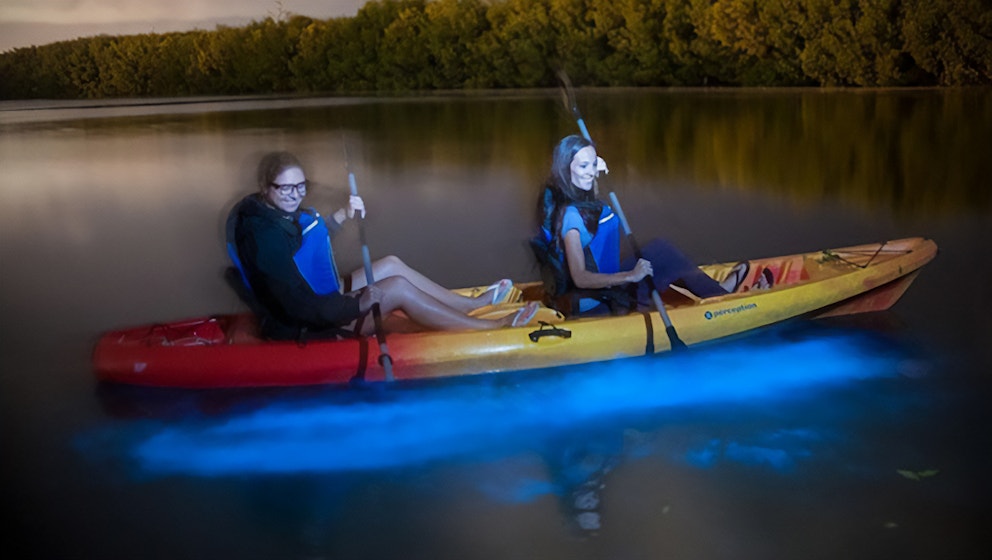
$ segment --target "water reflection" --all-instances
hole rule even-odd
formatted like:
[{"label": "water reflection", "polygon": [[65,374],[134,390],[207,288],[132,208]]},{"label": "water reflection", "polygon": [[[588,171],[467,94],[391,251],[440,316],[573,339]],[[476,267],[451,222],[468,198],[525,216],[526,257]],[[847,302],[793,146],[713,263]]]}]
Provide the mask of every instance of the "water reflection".
[{"label": "water reflection", "polygon": [[[904,217],[989,209],[992,192],[982,186],[992,167],[985,154],[992,114],[992,89],[836,91],[814,90],[760,91],[586,90],[578,98],[594,136],[606,156],[612,160],[616,184],[685,183],[724,189],[763,189],[807,205],[836,197],[863,209],[892,208]],[[266,134],[286,132],[311,138],[315,156],[338,155],[325,136],[330,131],[355,130],[368,140],[368,164],[388,174],[419,167],[446,168],[464,166],[486,169],[494,166],[522,170],[525,176],[544,172],[554,141],[575,128],[570,116],[560,108],[557,91],[494,96],[438,95],[398,100],[339,98],[211,103],[162,107],[162,113],[115,119],[67,120],[55,125],[7,117],[1,127],[9,141],[0,144],[2,157],[17,163],[14,135],[43,131],[50,140],[70,131],[82,131],[87,137],[116,136],[135,130],[154,130],[159,134]],[[185,154],[160,153],[203,160],[222,155],[215,151],[190,150]],[[382,184],[384,188],[403,188],[401,181]]]},{"label": "water reflection", "polygon": [[636,432],[632,430],[602,430],[593,433],[569,434],[550,443],[544,455],[548,470],[553,482],[549,491],[557,496],[564,517],[573,531],[586,535],[594,536],[602,528],[604,495],[607,491],[608,476],[625,458],[627,433],[634,437]]}]

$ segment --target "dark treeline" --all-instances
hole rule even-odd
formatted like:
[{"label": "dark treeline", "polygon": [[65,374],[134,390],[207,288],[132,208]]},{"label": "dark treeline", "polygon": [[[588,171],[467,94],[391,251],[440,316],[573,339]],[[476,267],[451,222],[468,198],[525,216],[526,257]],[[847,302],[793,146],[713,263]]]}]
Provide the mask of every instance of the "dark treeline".
[{"label": "dark treeline", "polygon": [[215,30],[124,36],[99,36],[11,50],[0,55],[0,98],[88,98],[190,95],[397,91],[447,89],[549,87],[555,84],[555,69],[564,68],[578,86],[799,86],[904,86],[992,84],[992,0],[381,0],[368,3],[353,17],[322,20],[282,14],[238,28],[218,26]]}]

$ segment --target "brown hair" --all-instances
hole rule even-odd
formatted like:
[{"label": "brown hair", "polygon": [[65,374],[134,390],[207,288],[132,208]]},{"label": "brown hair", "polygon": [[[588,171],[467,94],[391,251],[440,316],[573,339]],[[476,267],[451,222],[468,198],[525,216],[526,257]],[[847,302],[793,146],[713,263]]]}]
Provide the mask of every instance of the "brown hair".
[{"label": "brown hair", "polygon": [[257,177],[259,189],[264,193],[267,188],[272,184],[277,176],[287,169],[295,167],[305,171],[298,158],[289,152],[281,151],[279,152],[271,152],[262,157],[259,163],[257,173]]},{"label": "brown hair", "polygon": [[595,147],[594,143],[578,135],[570,135],[561,139],[554,149],[550,175],[539,201],[539,212],[543,227],[548,228],[555,246],[562,247],[561,227],[565,210],[569,206],[573,206],[578,210],[589,233],[595,235],[598,230],[598,221],[604,204],[597,199],[598,187],[595,179],[591,190],[585,191],[574,185],[571,180],[571,162],[580,150],[590,146]]}]

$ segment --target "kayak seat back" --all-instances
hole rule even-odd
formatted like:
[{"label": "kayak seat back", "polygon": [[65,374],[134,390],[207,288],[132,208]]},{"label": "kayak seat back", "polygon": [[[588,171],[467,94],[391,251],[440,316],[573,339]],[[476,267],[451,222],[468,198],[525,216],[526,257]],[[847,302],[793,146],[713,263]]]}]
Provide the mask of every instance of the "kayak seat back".
[{"label": "kayak seat back", "polygon": [[786,285],[793,284],[809,279],[809,275],[805,267],[805,258],[801,255],[798,255],[781,261],[781,268],[776,278],[776,284]]},{"label": "kayak seat back", "polygon": [[[611,315],[625,315],[637,306],[636,296],[626,288],[582,289],[575,287],[560,254],[553,254],[549,236],[545,231],[544,234],[530,239],[529,244],[539,264],[544,291],[543,303],[548,307],[560,312],[568,318],[580,315],[580,301],[584,299],[596,300],[607,307]],[[592,256],[587,254],[587,263]]]},{"label": "kayak seat back", "polygon": [[233,266],[227,267],[224,272],[224,278],[226,282],[255,316],[260,326],[271,325],[272,321],[270,313],[257,298],[250,284],[240,258],[235,241],[238,218],[241,206],[245,202],[241,201],[229,213],[225,223],[226,250]]},{"label": "kayak seat back", "polygon": [[239,298],[261,321],[270,314],[258,300],[249,286],[245,283],[243,274],[236,266],[230,266],[225,269],[224,276],[225,280],[229,287],[236,293]]},{"label": "kayak seat back", "polygon": [[747,279],[752,283],[757,278],[757,274],[761,273],[763,269],[768,269],[772,274],[775,286],[781,286],[795,284],[809,279],[809,275],[805,267],[805,261],[802,255],[778,259],[772,259],[761,263],[760,265],[752,267],[751,278]]}]

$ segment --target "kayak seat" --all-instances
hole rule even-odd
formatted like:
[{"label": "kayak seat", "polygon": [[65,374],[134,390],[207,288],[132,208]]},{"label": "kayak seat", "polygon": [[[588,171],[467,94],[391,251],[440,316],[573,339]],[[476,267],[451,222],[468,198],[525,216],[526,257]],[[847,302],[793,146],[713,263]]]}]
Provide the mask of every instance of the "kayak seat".
[{"label": "kayak seat", "polygon": [[542,235],[529,240],[529,244],[539,264],[544,291],[542,303],[568,317],[574,317],[580,315],[580,301],[584,299],[593,299],[602,303],[601,307],[613,315],[625,315],[637,307],[636,295],[629,288],[583,289],[575,287],[563,262],[554,256],[547,240]]},{"label": "kayak seat", "polygon": [[775,286],[792,285],[809,279],[809,274],[805,267],[805,260],[802,254],[787,258],[766,260],[751,267],[751,270],[744,282],[744,287],[751,287],[757,279],[757,275],[762,273],[766,270],[770,272]]},{"label": "kayak seat", "polygon": [[805,258],[801,255],[797,255],[792,257],[779,260],[774,265],[770,264],[769,267],[773,269],[776,285],[785,285],[794,284],[810,278],[805,268]]}]

